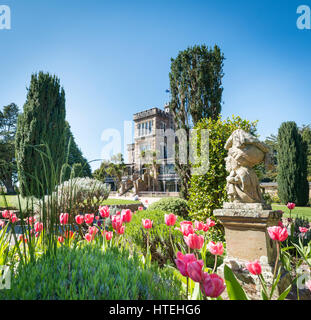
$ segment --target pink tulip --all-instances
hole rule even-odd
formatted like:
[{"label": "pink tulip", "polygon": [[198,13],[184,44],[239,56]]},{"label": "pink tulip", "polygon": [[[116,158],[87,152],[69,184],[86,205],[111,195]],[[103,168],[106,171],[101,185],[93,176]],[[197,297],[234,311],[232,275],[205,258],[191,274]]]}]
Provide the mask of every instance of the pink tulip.
[{"label": "pink tulip", "polygon": [[172,213],[168,214],[165,214],[165,222],[167,226],[171,226],[175,225],[177,218],[177,216]]},{"label": "pink tulip", "polygon": [[302,233],[307,233],[309,231],[308,228],[303,227],[299,227],[299,231]]},{"label": "pink tulip", "polygon": [[113,232],[106,232],[105,236],[107,241],[110,241],[111,240],[113,236]]},{"label": "pink tulip", "polygon": [[100,216],[103,218],[108,218],[110,214],[110,210],[108,206],[100,206],[99,208]]},{"label": "pink tulip", "polygon": [[68,213],[61,213],[60,218],[60,224],[62,225],[66,225],[68,223],[69,215]]},{"label": "pink tulip", "polygon": [[290,201],[287,205],[287,207],[289,210],[293,210],[295,207],[295,203],[290,203]]},{"label": "pink tulip", "polygon": [[92,224],[94,220],[94,214],[86,214],[84,218],[85,223],[88,224]]},{"label": "pink tulip", "polygon": [[286,240],[288,236],[288,232],[286,228],[283,228],[279,226],[268,227],[267,230],[269,235],[272,240],[280,241],[282,242]]},{"label": "pink tulip", "polygon": [[186,277],[189,277],[188,270],[187,268],[188,264],[197,260],[194,254],[188,254],[184,255],[180,252],[178,252],[177,255],[177,259],[175,259],[175,262],[177,267],[182,275]]},{"label": "pink tulip", "polygon": [[10,218],[11,211],[6,210],[5,209],[2,213],[3,218],[8,219]]},{"label": "pink tulip", "polygon": [[203,231],[206,232],[209,230],[209,226],[207,224],[203,224]]},{"label": "pink tulip", "polygon": [[246,263],[246,267],[250,273],[252,273],[254,275],[260,275],[262,271],[261,266],[258,260],[253,261],[255,262],[250,262]]},{"label": "pink tulip", "polygon": [[209,217],[206,221],[206,224],[208,228],[210,228],[214,226],[215,226],[216,223],[214,223],[216,222],[211,219]]},{"label": "pink tulip", "polygon": [[138,208],[139,211],[143,211],[145,209],[141,206],[139,207]]},{"label": "pink tulip", "polygon": [[122,225],[119,229],[118,229],[115,231],[119,234],[124,234],[125,228],[126,227]]},{"label": "pink tulip", "polygon": [[280,222],[279,220],[278,225],[279,227],[284,228],[284,226],[281,220]]},{"label": "pink tulip", "polygon": [[42,231],[43,229],[43,223],[37,222],[36,222],[34,226],[35,233],[36,231],[37,233]]},{"label": "pink tulip", "polygon": [[91,227],[90,225],[88,232],[88,233],[94,237],[98,231],[98,228],[95,226]]},{"label": "pink tulip", "polygon": [[203,273],[202,269],[204,265],[203,259],[198,261],[194,261],[187,264],[187,271],[189,276],[193,281],[197,282],[201,282],[203,278]]},{"label": "pink tulip", "polygon": [[34,217],[29,217],[27,218],[26,219],[26,223],[32,226],[33,224],[36,220]]},{"label": "pink tulip", "polygon": [[184,236],[188,236],[189,234],[193,234],[194,232],[194,230],[193,225],[191,221],[184,221],[180,223],[180,229],[177,229],[182,232]]},{"label": "pink tulip", "polygon": [[65,242],[64,241],[64,238],[61,236],[58,237],[58,242],[61,243]]},{"label": "pink tulip", "polygon": [[0,220],[0,226],[2,229],[5,225],[5,221],[4,220]]},{"label": "pink tulip", "polygon": [[123,222],[128,223],[132,220],[132,218],[133,214],[131,210],[127,209],[128,210],[122,210],[121,214],[122,220]]},{"label": "pink tulip", "polygon": [[152,221],[149,219],[142,219],[142,223],[144,228],[147,229],[153,228],[152,227],[153,221]]},{"label": "pink tulip", "polygon": [[121,216],[119,215],[113,215],[111,218],[112,225],[113,229],[117,230],[118,229],[122,226],[123,220]]},{"label": "pink tulip", "polygon": [[225,288],[224,282],[223,279],[216,274],[210,274],[210,275],[206,272],[204,272],[201,290],[203,291],[204,290],[205,295],[209,297],[216,298],[220,296],[223,292]]},{"label": "pink tulip", "polygon": [[199,231],[204,229],[204,223],[203,222],[195,221],[194,225],[196,230],[198,230]]},{"label": "pink tulip", "polygon": [[120,211],[116,211],[116,215],[120,215],[122,213]]},{"label": "pink tulip", "polygon": [[84,216],[82,215],[77,215],[75,218],[76,223],[79,225],[81,225],[84,221]]},{"label": "pink tulip", "polygon": [[85,239],[89,242],[91,242],[93,239],[92,235],[88,233],[86,234],[85,235]]},{"label": "pink tulip", "polygon": [[215,242],[211,241],[207,246],[207,247],[211,254],[216,255],[222,255],[224,251],[223,243],[219,242],[216,244]]},{"label": "pink tulip", "polygon": [[15,214],[12,212],[11,211],[10,218],[9,219],[11,223],[14,223],[18,221],[19,220],[16,215],[17,214]]},{"label": "pink tulip", "polygon": [[305,283],[306,288],[310,290],[311,292],[311,279],[309,280]]},{"label": "pink tulip", "polygon": [[198,235],[194,233],[192,234],[187,235],[189,236],[184,236],[184,239],[187,245],[192,249],[201,249],[204,243],[204,237],[202,235]]}]

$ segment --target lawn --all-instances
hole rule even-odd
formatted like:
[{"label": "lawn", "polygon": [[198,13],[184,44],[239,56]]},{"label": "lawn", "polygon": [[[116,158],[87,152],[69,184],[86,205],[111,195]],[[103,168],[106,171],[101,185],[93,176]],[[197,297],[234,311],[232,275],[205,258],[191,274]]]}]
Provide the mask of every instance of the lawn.
[{"label": "lawn", "polygon": [[[7,202],[7,206],[6,206],[4,198],[4,196],[0,195],[0,208],[4,208],[8,206],[8,207],[13,208],[17,208],[19,207],[18,203],[18,199],[16,195],[6,195],[5,198]],[[131,200],[117,199],[109,199],[109,198],[101,203],[103,204],[101,205],[120,205],[135,204],[139,204],[142,202],[138,201]],[[21,198],[22,206],[23,208],[23,203],[26,202],[22,199]]]},{"label": "lawn", "polygon": [[[296,216],[308,218],[310,221],[311,219],[311,207],[296,207],[294,208],[296,209],[292,210],[292,217],[295,218]],[[291,211],[285,206],[287,205],[273,204],[272,205],[273,210],[280,210],[284,211],[284,217],[289,217],[289,213]]]}]

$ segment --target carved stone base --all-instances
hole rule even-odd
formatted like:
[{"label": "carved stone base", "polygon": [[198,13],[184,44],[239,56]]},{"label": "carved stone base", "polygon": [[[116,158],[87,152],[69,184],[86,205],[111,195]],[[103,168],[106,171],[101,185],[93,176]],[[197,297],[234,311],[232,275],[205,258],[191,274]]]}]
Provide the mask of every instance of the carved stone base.
[{"label": "carved stone base", "polygon": [[[242,260],[227,256],[224,260],[224,263],[218,268],[217,273],[222,277],[224,277],[224,265],[229,266],[242,286],[247,295],[249,299],[254,300],[262,300],[261,291],[262,287],[258,276],[252,274],[247,270],[245,264],[249,261]],[[273,279],[273,275],[274,269],[268,262],[267,257],[263,256],[258,259],[260,262],[262,269],[262,275],[267,283],[268,289],[268,295],[270,291]],[[291,278],[289,273],[282,269],[281,277],[277,287],[271,299],[277,299],[282,292],[287,289],[291,282]],[[225,292],[223,296],[225,298],[227,293]]]},{"label": "carved stone base", "polygon": [[[255,299],[261,299],[260,282],[258,277],[251,274],[246,268],[245,263],[251,261],[259,260],[261,263],[263,275],[267,282],[272,283],[274,268],[276,257],[276,242],[271,240],[266,229],[271,226],[277,226],[283,214],[279,211],[273,211],[269,205],[258,203],[224,203],[223,209],[214,210],[214,214],[223,225],[225,230],[227,256],[224,261],[233,271],[250,296]],[[290,275],[284,271],[276,295],[288,287],[290,283]],[[224,265],[219,268],[219,273],[222,274]]]}]

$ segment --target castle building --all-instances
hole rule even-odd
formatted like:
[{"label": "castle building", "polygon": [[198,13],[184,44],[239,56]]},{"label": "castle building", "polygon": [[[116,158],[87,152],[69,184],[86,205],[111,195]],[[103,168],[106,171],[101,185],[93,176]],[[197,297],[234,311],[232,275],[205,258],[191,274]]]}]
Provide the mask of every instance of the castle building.
[{"label": "castle building", "polygon": [[134,143],[127,145],[128,155],[128,165],[130,175],[138,175],[142,176],[147,172],[151,173],[153,179],[152,183],[147,185],[145,191],[170,192],[179,192],[179,178],[175,172],[174,167],[174,153],[175,131],[173,116],[169,109],[168,105],[164,105],[164,110],[157,108],[153,108],[137,113],[133,115],[134,127]]}]

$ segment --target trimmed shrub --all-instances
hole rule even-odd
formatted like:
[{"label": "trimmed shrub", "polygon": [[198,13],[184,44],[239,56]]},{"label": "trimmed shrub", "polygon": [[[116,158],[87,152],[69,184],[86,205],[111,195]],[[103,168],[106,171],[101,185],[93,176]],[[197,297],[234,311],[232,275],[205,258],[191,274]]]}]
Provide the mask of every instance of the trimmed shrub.
[{"label": "trimmed shrub", "polygon": [[[125,230],[125,236],[131,241],[146,255],[147,241],[147,232],[142,225],[142,219],[150,219],[153,221],[153,225],[149,232],[150,237],[149,239],[150,249],[153,261],[157,261],[160,266],[170,262],[174,265],[174,260],[176,257],[176,250],[181,250],[182,246],[186,248],[181,231],[175,230],[175,226],[171,227],[172,243],[170,242],[169,231],[169,227],[165,224],[164,217],[166,212],[159,210],[149,210],[138,211],[133,216],[131,223],[127,224]],[[176,225],[185,219],[178,217],[176,223]]]},{"label": "trimmed shrub", "polygon": [[187,201],[183,199],[179,198],[174,198],[171,197],[167,198],[163,198],[156,202],[152,204],[147,208],[150,210],[159,210],[163,211],[167,213],[174,213],[174,214],[184,218],[185,219],[189,218],[188,217],[188,209],[189,209]]},{"label": "trimmed shrub", "polygon": [[[194,153],[202,158],[201,149],[208,148],[209,151],[208,156],[209,167],[207,171],[196,175],[193,174],[191,178],[189,193],[190,196],[188,202],[190,210],[189,215],[192,219],[203,220],[213,216],[213,210],[222,207],[223,202],[227,200],[226,185],[226,178],[229,174],[226,169],[225,159],[228,151],[224,147],[227,140],[236,129],[242,129],[253,134],[256,132],[256,126],[257,122],[250,122],[234,116],[232,119],[223,120],[220,118],[216,120],[208,119],[202,119],[195,127],[198,137],[195,137],[191,142],[193,146],[193,150],[198,150]],[[201,130],[208,130],[208,146],[201,145]],[[193,164],[193,168],[199,168],[203,159],[194,159],[193,163],[199,164]]]},{"label": "trimmed shrub", "polygon": [[181,284],[169,269],[160,269],[154,265],[149,267],[142,262],[136,253],[130,255],[129,251],[113,247],[109,248],[105,253],[93,245],[87,245],[76,250],[66,247],[62,247],[57,250],[55,255],[45,255],[41,257],[34,263],[19,266],[16,273],[11,282],[11,290],[0,290],[0,299],[21,300],[141,300],[160,300],[181,299]]}]

